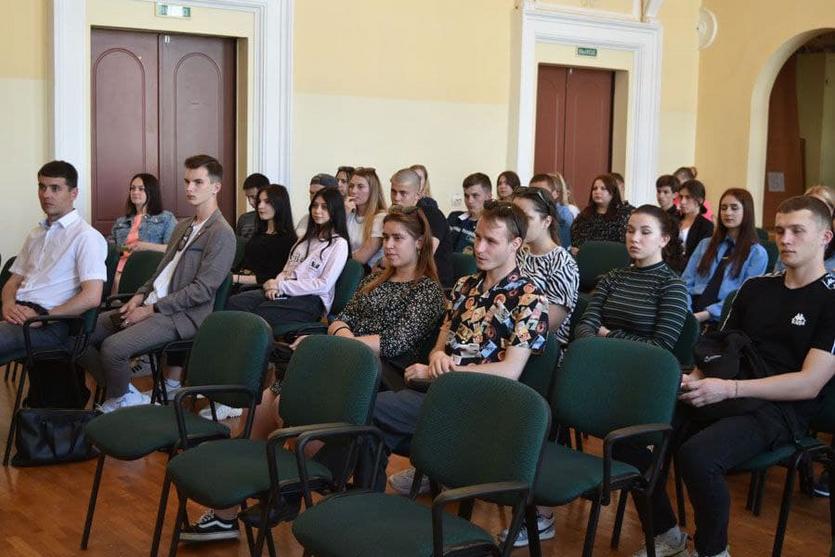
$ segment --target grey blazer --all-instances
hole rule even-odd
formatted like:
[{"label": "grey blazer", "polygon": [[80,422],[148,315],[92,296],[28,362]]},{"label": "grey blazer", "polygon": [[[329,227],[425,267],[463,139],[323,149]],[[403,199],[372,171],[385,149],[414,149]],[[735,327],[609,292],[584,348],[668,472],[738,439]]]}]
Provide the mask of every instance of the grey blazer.
[{"label": "grey blazer", "polygon": [[[189,245],[180,259],[172,276],[168,295],[158,300],[156,304],[159,314],[170,315],[181,338],[192,338],[204,319],[212,312],[216,292],[230,272],[236,249],[236,241],[234,231],[222,216],[220,210],[216,210],[209,218]],[[173,231],[164,256],[154,274],[137,292],[146,296],[154,289],[153,284],[157,277],[176,254],[179,243],[191,224],[192,218],[181,220]]]}]

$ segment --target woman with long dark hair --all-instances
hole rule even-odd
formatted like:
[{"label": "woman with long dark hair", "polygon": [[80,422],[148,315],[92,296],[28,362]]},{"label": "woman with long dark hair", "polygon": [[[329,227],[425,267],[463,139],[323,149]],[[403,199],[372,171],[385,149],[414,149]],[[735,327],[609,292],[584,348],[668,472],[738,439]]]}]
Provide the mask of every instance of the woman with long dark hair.
[{"label": "woman with long dark hair", "polygon": [[700,241],[713,235],[714,227],[713,222],[704,216],[706,212],[705,203],[706,190],[703,183],[695,179],[687,181],[680,185],[678,195],[680,220],[679,225],[679,237],[684,247],[684,264],[688,262]]},{"label": "woman with long dark hair", "polygon": [[576,254],[587,240],[624,242],[626,228],[630,213],[630,209],[625,206],[621,197],[615,178],[610,174],[604,174],[596,177],[593,181],[589,196],[588,205],[580,213],[574,221],[571,228],[572,254]]},{"label": "woman with long dark hair", "polygon": [[718,223],[711,238],[705,238],[699,243],[689,260],[682,277],[692,298],[692,310],[699,322],[718,322],[725,297],[731,292],[738,289],[747,278],[764,274],[768,260],[767,252],[758,242],[755,227],[754,200],[748,191],[740,188],[732,188],[725,191],[720,198]]},{"label": "woman with long dark hair", "polygon": [[283,185],[271,184],[260,189],[257,194],[256,210],[258,218],[254,235],[248,240],[244,248],[244,253],[238,272],[233,274],[233,282],[237,285],[253,286],[262,284],[279,273],[285,264],[296,239],[288,193]]},{"label": "woman with long dark hair", "polygon": [[510,201],[515,190],[520,187],[521,183],[518,175],[514,171],[506,170],[499,174],[496,182],[497,186],[497,197],[499,201]]}]

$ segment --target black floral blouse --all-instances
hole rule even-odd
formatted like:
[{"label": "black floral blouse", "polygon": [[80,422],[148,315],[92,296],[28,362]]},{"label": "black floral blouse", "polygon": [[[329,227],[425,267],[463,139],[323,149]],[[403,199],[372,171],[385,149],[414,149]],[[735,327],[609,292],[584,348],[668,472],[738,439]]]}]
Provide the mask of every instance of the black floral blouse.
[{"label": "black floral blouse", "polygon": [[389,359],[404,355],[413,355],[422,341],[436,329],[445,307],[445,297],[440,284],[426,277],[410,282],[397,282],[387,281],[380,284],[368,293],[361,292],[365,285],[374,280],[377,274],[371,274],[363,280],[354,296],[336,319],[345,322],[355,336],[380,335],[380,356]]},{"label": "black floral blouse", "polygon": [[585,242],[589,240],[602,241],[625,242],[625,234],[629,218],[634,207],[630,205],[623,205],[618,210],[614,219],[608,219],[604,216],[593,211],[589,217],[585,211],[576,217],[571,227],[572,246],[579,248]]},{"label": "black floral blouse", "polygon": [[450,326],[446,349],[458,365],[490,363],[502,361],[508,347],[516,346],[540,352],[545,344],[548,328],[547,300],[531,280],[523,276],[517,268],[486,292],[482,292],[484,273],[479,273],[461,278],[454,286],[447,304],[445,323]]}]

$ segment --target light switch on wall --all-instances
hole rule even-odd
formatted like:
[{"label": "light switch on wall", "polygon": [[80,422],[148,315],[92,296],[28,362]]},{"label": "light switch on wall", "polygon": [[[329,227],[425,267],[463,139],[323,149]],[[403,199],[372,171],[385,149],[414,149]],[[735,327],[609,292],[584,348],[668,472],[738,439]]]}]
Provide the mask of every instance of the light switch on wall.
[{"label": "light switch on wall", "polygon": [[463,201],[463,197],[460,193],[451,195],[451,205],[453,210],[463,210],[464,206]]}]

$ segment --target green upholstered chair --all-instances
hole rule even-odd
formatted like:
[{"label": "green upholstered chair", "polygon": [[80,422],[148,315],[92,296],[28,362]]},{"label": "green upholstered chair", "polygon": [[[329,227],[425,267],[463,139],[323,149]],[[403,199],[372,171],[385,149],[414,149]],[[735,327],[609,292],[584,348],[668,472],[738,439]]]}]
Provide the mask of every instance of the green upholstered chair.
[{"label": "green upholstered chair", "polygon": [[577,302],[570,318],[570,323],[569,340],[573,341],[575,337],[575,330],[581,319],[591,299],[590,295],[586,293],[580,293],[578,296]]},{"label": "green upholstered chair", "polygon": [[479,498],[515,505],[510,534],[501,551],[501,555],[509,555],[513,540],[521,525],[525,504],[530,501],[529,488],[535,481],[543,443],[550,425],[547,403],[537,392],[518,382],[490,375],[470,373],[448,373],[436,380],[428,391],[411,445],[411,462],[416,468],[415,487],[425,473],[432,481],[446,486],[447,490],[435,496],[430,509],[414,501],[415,486],[411,498],[374,492],[349,492],[336,494],[305,510],[293,523],[293,533],[308,554],[323,557],[366,555],[426,556],[499,554],[493,535],[463,517],[444,512],[446,505],[456,502],[463,503]]},{"label": "green upholstered chair", "polygon": [[128,299],[151,278],[164,257],[164,253],[155,251],[139,251],[131,253],[125,263],[118,287],[118,295],[107,298],[109,302]]},{"label": "green upholstered chair", "polygon": [[631,261],[624,243],[620,242],[600,241],[586,241],[581,247],[576,256],[576,260],[579,270],[581,292],[590,292],[602,276],[613,269],[628,266]]},{"label": "green upholstered chair", "polygon": [[756,227],[755,230],[757,238],[760,243],[765,244],[769,239],[769,235],[768,231],[760,227]]},{"label": "green upholstered chair", "polygon": [[779,257],[779,250],[777,245],[775,241],[767,240],[769,241],[761,242],[766,251],[768,256],[767,265],[765,273],[769,273],[773,272],[774,268]]},{"label": "green upholstered chair", "polygon": [[472,254],[456,253],[450,253],[450,260],[453,276],[453,281],[455,282],[460,278],[464,276],[471,275],[478,272],[475,259]]},{"label": "green upholstered chair", "polygon": [[[556,443],[548,443],[544,449],[541,470],[534,489],[533,503],[546,506],[562,506],[582,496],[592,502],[583,553],[586,557],[591,555],[601,506],[609,504],[612,491],[632,492],[638,505],[649,549],[653,547],[649,493],[654,487],[671,432],[670,426],[681,377],[679,364],[670,352],[661,348],[629,340],[593,337],[578,339],[571,344],[557,373],[552,404],[554,419],[560,428],[571,427],[603,440],[603,457],[580,452]],[[612,448],[623,440],[654,446],[652,466],[643,474],[631,465],[612,458]],[[532,555],[540,553],[536,520],[528,521],[528,531]]]},{"label": "green upholstered chair", "polygon": [[[298,347],[291,358],[282,384],[279,412],[284,428],[274,432],[269,441],[244,439],[215,441],[203,444],[172,459],[168,466],[167,476],[177,488],[180,505],[171,545],[171,555],[175,554],[188,498],[212,508],[228,508],[244,504],[249,499],[258,499],[260,504],[243,517],[245,522],[254,515],[256,524],[260,526],[258,545],[259,549],[266,538],[272,549],[271,525],[281,520],[292,519],[295,513],[284,504],[283,498],[289,494],[296,496],[303,492],[299,478],[304,477],[310,489],[343,489],[348,472],[348,465],[341,465],[337,473],[316,460],[303,458],[303,444],[300,438],[296,452],[284,447],[286,442],[308,432],[323,430],[335,432],[330,438],[338,443],[351,434],[368,430],[374,401],[379,384],[379,362],[374,353],[359,341],[334,336],[317,335],[308,337]],[[304,490],[306,504],[311,505],[309,491]],[[205,462],[213,462],[211,469],[205,466]]]},{"label": "green upholstered chair", "polygon": [[102,292],[102,304],[106,301],[112,290],[113,284],[115,277],[119,260],[121,256],[121,253],[118,247],[112,242],[107,242],[108,249],[105,261],[106,271],[106,280]]},{"label": "green upholstered chair", "polygon": [[527,385],[533,389],[546,399],[550,399],[561,348],[555,334],[549,332],[544,348],[540,354],[531,354],[520,376],[519,381]]},{"label": "green upholstered chair", "polygon": [[[171,456],[207,439],[229,437],[229,427],[215,421],[205,419],[183,407],[184,400],[201,394],[213,402],[218,402],[235,407],[248,407],[250,411],[242,436],[248,436],[256,404],[260,402],[261,390],[272,344],[272,334],[266,322],[254,314],[242,312],[217,312],[208,316],[201,326],[194,340],[189,363],[187,386],[178,392],[172,406],[143,405],[124,408],[99,416],[87,424],[84,432],[100,453],[92,488],[81,545],[83,550],[87,547],[104,464],[107,456],[123,460],[136,460],[158,450],[167,451]],[[171,481],[166,477],[162,492],[151,554],[156,554]]]},{"label": "green upholstered chair", "polygon": [[240,268],[245,252],[245,247],[248,241],[247,239],[236,235],[236,248],[235,255],[233,259],[233,263],[231,269],[236,270]]},{"label": "green upholstered chair", "polygon": [[694,362],[693,349],[699,336],[700,328],[698,321],[692,313],[688,311],[683,328],[675,345],[672,351],[682,368],[686,370],[694,368]]},{"label": "green upholstered chair", "polygon": [[[353,259],[348,259],[335,286],[335,293],[330,314],[335,316],[343,310],[353,296],[364,276],[364,269],[362,265]],[[273,333],[276,338],[281,338],[292,333],[311,334],[325,334],[327,330],[327,323],[321,322],[297,323],[284,323],[273,326]]]}]

